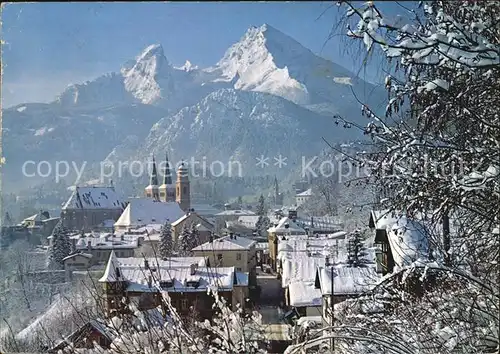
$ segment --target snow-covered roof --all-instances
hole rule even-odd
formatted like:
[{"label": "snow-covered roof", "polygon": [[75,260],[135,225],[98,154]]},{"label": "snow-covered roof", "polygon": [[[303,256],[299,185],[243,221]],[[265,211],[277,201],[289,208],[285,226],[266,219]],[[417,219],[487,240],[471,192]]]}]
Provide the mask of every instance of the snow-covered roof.
[{"label": "snow-covered roof", "polygon": [[196,216],[209,224],[213,226],[213,223],[208,220],[196,212],[189,212],[171,223],[171,225],[175,227],[176,226],[182,222],[187,219],[191,216]]},{"label": "snow-covered roof", "polygon": [[120,268],[120,265],[113,250],[111,252],[105,271],[103,275],[99,280],[99,282],[113,282],[124,281],[125,279],[119,268]]},{"label": "snow-covered roof", "polygon": [[388,224],[387,230],[387,234],[393,257],[396,265],[401,266],[409,265],[411,263],[419,259],[426,259],[429,254],[429,245],[426,228],[421,222],[404,217],[401,217],[391,228]]},{"label": "snow-covered roof", "polygon": [[243,216],[240,216],[238,219],[238,223],[245,226],[245,227],[254,228],[259,218],[259,216],[257,215],[247,215]]},{"label": "snow-covered roof", "polygon": [[123,241],[120,237],[111,237],[110,233],[108,237],[104,233],[93,235],[95,236],[90,235],[82,237],[78,235],[72,236],[69,238],[76,240],[76,250],[84,250],[88,248],[89,242],[92,249],[123,249],[138,248],[138,236],[134,236],[124,237]]},{"label": "snow-covered roof", "polygon": [[78,257],[78,256],[90,259],[91,258],[93,257],[92,254],[82,253],[75,253],[73,254],[68,256],[64,258],[63,259],[64,262],[65,260]]},{"label": "snow-covered roof", "polygon": [[298,282],[308,282],[306,281],[314,282],[316,275],[317,268],[325,266],[325,257],[295,257],[291,259],[283,260],[282,265],[282,287],[284,288],[289,287],[291,283]]},{"label": "snow-covered roof", "polygon": [[[220,267],[216,268],[206,267],[198,267],[192,275],[192,268],[183,267],[179,268],[169,268],[163,267],[157,268],[155,274],[162,281],[154,283],[152,282],[150,287],[148,283],[148,272],[142,268],[138,267],[122,267],[121,271],[128,280],[127,292],[157,292],[161,285],[165,285],[160,289],[170,292],[206,292],[208,288],[216,287],[220,291],[232,291],[235,277],[235,267]],[[195,287],[187,283],[192,281],[197,283]],[[170,282],[169,287],[160,282]]]},{"label": "snow-covered roof", "polygon": [[256,214],[255,212],[248,210],[225,210],[215,215],[218,216],[255,216]]},{"label": "snow-covered roof", "polygon": [[317,307],[322,306],[322,295],[320,289],[315,288],[315,284],[313,279],[313,281],[298,281],[294,282],[289,285],[288,290],[290,302],[290,306],[297,307]]},{"label": "snow-covered roof", "polygon": [[208,204],[191,204],[191,209],[194,209],[194,212],[201,216],[214,216],[221,212],[221,210]]},{"label": "snow-covered roof", "polygon": [[[268,231],[269,232],[284,234],[289,234],[287,233],[296,234],[306,234],[306,232],[302,227],[298,226],[296,222],[291,219],[287,217],[283,217],[278,223],[278,225],[274,227],[269,228]],[[288,228],[284,226],[288,225]]]},{"label": "snow-covered roof", "polygon": [[300,193],[296,194],[297,197],[305,197],[312,196],[313,194],[312,189],[310,188],[308,189],[307,190]]},{"label": "snow-covered roof", "polygon": [[[356,267],[336,266],[333,271],[334,278],[333,291],[334,295],[357,295],[367,291],[371,290],[381,277],[377,274],[374,267]],[[319,267],[317,270],[315,283],[317,287],[319,286],[323,295],[331,295],[332,280],[331,267]]]},{"label": "snow-covered roof", "polygon": [[370,222],[376,230],[383,230],[385,231],[387,227],[392,227],[396,223],[399,218],[397,214],[388,210],[372,210],[370,216]]},{"label": "snow-covered roof", "polygon": [[162,202],[147,198],[132,198],[120,217],[113,226],[118,228],[139,227],[151,224],[157,224],[155,223],[163,224],[167,221],[173,221],[178,219],[184,215],[184,213],[176,202]]},{"label": "snow-covered roof", "polygon": [[136,257],[129,257],[127,258],[117,258],[118,262],[121,267],[144,267],[145,261],[146,259],[150,267],[154,267],[179,268],[188,268],[192,266],[190,265],[196,264],[201,267],[204,267],[206,264],[206,257],[173,257],[166,259],[161,259],[153,257],[149,257],[145,259]]},{"label": "snow-covered roof", "polygon": [[40,213],[38,213],[24,219],[23,222],[26,221],[42,221],[47,220],[47,218],[44,214]]},{"label": "snow-covered roof", "polygon": [[341,262],[345,260],[347,256],[346,243],[345,239],[328,238],[328,236],[317,237],[313,236],[311,237],[300,235],[296,236],[292,236],[286,237],[286,241],[278,237],[277,258],[281,260],[288,259],[293,260],[299,257],[314,257],[325,258],[325,250],[335,251],[334,254],[336,261]]},{"label": "snow-covered roof", "polygon": [[125,202],[115,191],[113,187],[76,187],[69,199],[62,208],[63,210],[70,209],[125,209]]},{"label": "snow-covered roof", "polygon": [[212,240],[214,242],[207,242],[194,248],[193,247],[193,251],[207,251],[207,252],[215,250],[225,250],[227,251],[232,250],[239,251],[250,250],[252,246],[256,244],[256,241],[244,237],[236,236],[225,236],[220,238]]}]

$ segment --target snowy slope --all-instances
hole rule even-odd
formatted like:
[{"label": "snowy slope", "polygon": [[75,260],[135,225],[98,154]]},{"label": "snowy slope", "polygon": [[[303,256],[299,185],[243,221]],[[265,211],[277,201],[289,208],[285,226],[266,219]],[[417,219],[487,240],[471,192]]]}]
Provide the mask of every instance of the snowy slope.
[{"label": "snowy slope", "polygon": [[[22,167],[25,161],[47,161],[51,164],[52,170],[50,177],[54,178],[55,161],[67,161],[70,167],[74,164],[79,167],[87,160],[87,167],[90,163],[100,161],[108,155],[110,150],[125,140],[142,139],[148,134],[151,125],[169,113],[164,109],[149,105],[137,104],[98,108],[62,107],[56,104],[25,104],[3,110],[3,149],[2,153],[8,162],[2,167],[4,182],[9,187],[39,182],[39,178],[23,175]],[[28,174],[36,173],[36,166],[28,165],[26,170]],[[41,166],[41,174],[49,173],[47,165]]]},{"label": "snowy slope", "polygon": [[[245,174],[269,173],[274,169],[276,173],[281,173],[289,168],[277,169],[273,157],[281,154],[286,157],[288,166],[301,166],[301,156],[309,156],[318,152],[324,145],[322,137],[335,140],[348,138],[349,131],[335,125],[333,119],[320,115],[275,95],[231,89],[221,89],[210,94],[195,105],[181,109],[178,113],[164,118],[154,125],[149,134],[135,153],[129,151],[119,154],[116,150],[107,158],[111,162],[130,160],[147,161],[151,153],[162,157],[167,149],[174,164],[184,158],[188,161],[192,158],[200,162],[206,159],[207,165],[216,160],[220,161],[227,166],[230,160],[240,161]],[[261,155],[270,157],[269,165],[265,171],[256,167],[256,158]]]}]

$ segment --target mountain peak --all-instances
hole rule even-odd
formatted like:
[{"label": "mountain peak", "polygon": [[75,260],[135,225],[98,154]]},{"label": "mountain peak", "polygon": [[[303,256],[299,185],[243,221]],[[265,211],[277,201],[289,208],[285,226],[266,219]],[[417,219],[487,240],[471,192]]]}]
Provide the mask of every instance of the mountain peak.
[{"label": "mountain peak", "polygon": [[147,47],[137,56],[134,64],[123,68],[122,73],[124,77],[124,82],[126,90],[130,92],[143,103],[148,104],[155,102],[172,89],[171,66],[164,54],[163,47],[159,44],[154,44]]},{"label": "mountain peak", "polygon": [[148,59],[152,57],[165,57],[163,48],[161,44],[152,44],[145,48],[142,52],[137,58],[137,61]]}]

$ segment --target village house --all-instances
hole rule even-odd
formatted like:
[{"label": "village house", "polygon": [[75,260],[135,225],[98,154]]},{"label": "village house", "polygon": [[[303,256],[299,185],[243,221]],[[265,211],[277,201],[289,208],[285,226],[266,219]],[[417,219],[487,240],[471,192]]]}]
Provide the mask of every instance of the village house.
[{"label": "village house", "polygon": [[190,229],[193,224],[198,231],[198,236],[199,238],[198,243],[203,243],[208,241],[210,236],[214,229],[214,225],[206,219],[195,212],[191,211],[171,223],[172,233],[172,238],[174,243],[178,241],[183,229],[186,225]]},{"label": "village house", "polygon": [[120,216],[127,205],[122,198],[116,193],[114,187],[80,187],[76,186],[69,199],[62,208],[61,215],[61,219],[64,227],[70,230],[82,231],[89,231],[101,227],[112,220],[112,222],[116,221]]},{"label": "village house", "polygon": [[171,304],[181,315],[197,316],[203,319],[212,318],[214,311],[212,307],[214,299],[208,290],[215,288],[220,296],[226,299],[228,306],[235,310],[238,303],[243,305],[245,301],[245,295],[249,280],[237,275],[234,267],[212,267],[195,260],[188,267],[180,265],[175,266],[166,261],[157,263],[146,260],[141,264],[127,264],[127,261],[121,261],[111,252],[104,274],[99,281],[104,285],[106,310],[109,315],[114,311],[120,311],[122,307],[121,299],[125,297],[127,301],[132,302],[141,310],[149,310],[162,305],[162,297],[167,294]]},{"label": "village house", "polygon": [[[58,343],[53,347],[49,349],[48,353],[58,353],[62,350],[70,345],[74,348],[83,349],[92,349],[96,347],[96,345],[104,349],[109,349],[113,341],[119,334],[119,328],[117,328],[100,318],[93,319],[78,328]],[[165,320],[163,315],[159,309],[155,308],[150,310],[141,312],[141,318],[136,320],[134,324],[138,330],[146,331],[156,327],[163,327],[165,323]]]},{"label": "village house", "polygon": [[290,211],[288,216],[281,219],[275,226],[271,227],[267,230],[268,234],[269,252],[271,265],[275,271],[277,268],[277,262],[276,264],[278,249],[278,240],[281,238],[294,235],[305,235],[308,233],[293,220],[296,219],[296,215],[294,211]]},{"label": "village house", "polygon": [[300,206],[309,202],[314,195],[312,189],[310,188],[302,192],[296,194],[295,199],[297,207],[298,206]]},{"label": "village house", "polygon": [[380,274],[378,274],[373,266],[363,267],[349,267],[345,265],[334,265],[330,266],[328,261],[323,268],[318,266],[315,279],[315,288],[320,290],[322,297],[322,316],[325,325],[331,325],[332,307],[336,304],[342,302],[349,298],[354,298],[371,290],[376,285],[380,278]]},{"label": "village house", "polygon": [[92,254],[88,253],[73,253],[63,259],[64,269],[69,272],[85,270],[89,269],[92,265]]},{"label": "village house", "polygon": [[49,211],[44,211],[40,210],[38,213],[24,219],[18,226],[26,227],[29,232],[33,235],[40,237],[42,239],[46,239],[52,232],[54,228],[61,218],[57,217],[50,217]]},{"label": "village house", "polygon": [[234,266],[238,272],[251,273],[255,273],[256,261],[256,241],[231,234],[230,235],[211,240],[192,249],[192,251],[195,256],[205,256],[209,258],[211,265],[220,266]]},{"label": "village house", "polygon": [[385,211],[372,211],[370,215],[369,226],[375,232],[374,243],[377,248],[377,272],[384,274],[391,273],[396,265],[400,267],[407,265],[420,258],[428,258],[431,253],[430,245],[428,239],[428,233],[423,222],[403,216],[384,210]]},{"label": "village house", "polygon": [[279,240],[277,260],[278,266],[278,273],[281,277],[281,284],[284,291],[285,305],[290,308],[294,308],[296,312],[299,316],[320,316],[322,312],[322,298],[321,293],[315,286],[315,280],[317,268],[325,265],[325,251],[332,255],[338,263],[346,262],[347,258],[347,254],[345,238],[346,232],[340,232],[336,234],[318,237],[312,236],[292,236],[285,240]]},{"label": "village house", "polygon": [[[69,236],[76,254],[77,253],[84,253],[92,256],[89,261],[91,266],[105,263],[109,258],[112,251],[113,251],[120,257],[133,257],[135,254],[135,250],[140,246],[143,241],[142,237],[136,238],[125,238],[123,235],[119,237],[115,237],[110,233],[97,233],[95,232],[90,234]],[[75,263],[80,264],[80,259]],[[70,263],[74,262],[70,259]],[[82,269],[86,269],[84,265]]]}]

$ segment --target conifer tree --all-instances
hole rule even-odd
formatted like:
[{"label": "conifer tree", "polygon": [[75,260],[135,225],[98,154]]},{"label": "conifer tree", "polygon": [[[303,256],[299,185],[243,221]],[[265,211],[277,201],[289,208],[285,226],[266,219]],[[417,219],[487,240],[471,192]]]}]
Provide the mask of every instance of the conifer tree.
[{"label": "conifer tree", "polygon": [[173,248],[173,244],[171,232],[171,226],[170,224],[167,220],[164,225],[163,225],[161,229],[160,240],[160,246],[159,250],[160,256],[162,259],[166,259],[172,255]]},{"label": "conifer tree", "polygon": [[71,252],[71,242],[68,236],[68,232],[60,220],[52,232],[52,240],[51,245],[48,252],[48,267],[54,269],[63,269],[64,266],[63,259],[68,256]]},{"label": "conifer tree", "polygon": [[191,249],[197,247],[200,243],[199,232],[197,227],[195,223],[193,223],[191,224],[190,233],[190,245]]},{"label": "conifer tree", "polygon": [[185,223],[182,230],[181,234],[179,238],[179,255],[182,256],[190,256],[191,254],[192,246],[192,242],[191,238],[192,236],[191,231],[189,226]]},{"label": "conifer tree", "polygon": [[257,215],[261,216],[265,216],[266,212],[265,207],[265,200],[262,194],[261,194],[258,200],[258,203],[256,211]]}]

